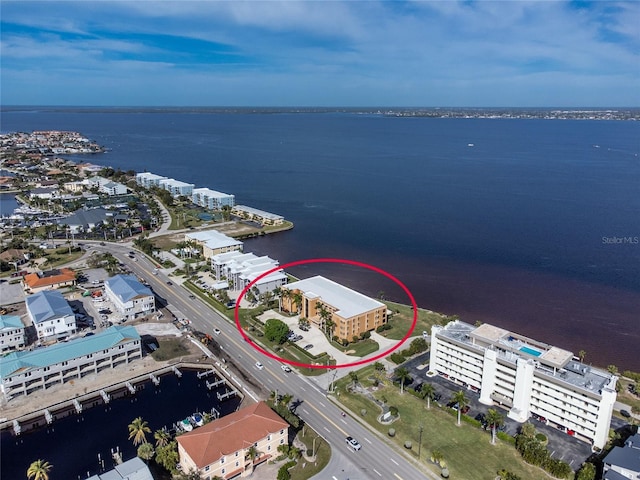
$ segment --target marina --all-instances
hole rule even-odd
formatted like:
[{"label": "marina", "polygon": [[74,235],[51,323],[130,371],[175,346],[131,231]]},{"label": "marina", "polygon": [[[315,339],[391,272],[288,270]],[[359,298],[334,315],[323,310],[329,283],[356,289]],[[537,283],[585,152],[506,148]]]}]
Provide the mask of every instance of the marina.
[{"label": "marina", "polygon": [[[224,381],[217,389],[209,389],[205,383],[207,378],[224,378],[212,368],[203,369],[201,365],[182,364],[166,367],[151,374],[146,374],[47,408],[16,419],[3,421],[0,439],[3,456],[15,459],[13,463],[1,462],[0,478],[22,478],[31,462],[37,459],[44,459],[54,465],[56,478],[80,479],[112,469],[117,460],[125,461],[136,455],[136,449],[128,438],[128,426],[134,418],[141,417],[147,422],[152,432],[147,438],[153,442],[153,431],[163,429],[173,434],[192,430],[204,424],[205,419],[210,420],[223,416],[236,410],[243,400],[234,387]],[[220,396],[228,393],[229,389],[236,393],[219,400]],[[199,379],[198,373],[209,372]],[[152,376],[156,378],[157,384],[151,380]],[[133,394],[127,383],[135,390]]]}]

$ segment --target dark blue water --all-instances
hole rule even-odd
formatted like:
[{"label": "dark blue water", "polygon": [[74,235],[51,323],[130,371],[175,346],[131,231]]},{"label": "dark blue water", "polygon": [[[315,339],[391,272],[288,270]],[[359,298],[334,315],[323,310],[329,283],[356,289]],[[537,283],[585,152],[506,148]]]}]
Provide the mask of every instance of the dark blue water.
[{"label": "dark blue water", "polygon": [[17,437],[13,436],[6,430],[1,433],[1,444],[2,460],[0,470],[0,478],[10,480],[26,478],[26,472],[31,462],[41,458],[52,464],[51,478],[73,480],[87,477],[87,472],[94,474],[103,471],[98,461],[98,453],[104,461],[104,470],[110,470],[114,466],[110,450],[118,448],[123,454],[123,460],[135,457],[137,449],[128,438],[128,426],[138,415],[147,421],[152,433],[146,436],[148,441],[153,442],[153,432],[165,426],[171,429],[171,424],[184,418],[196,411],[209,411],[214,405],[223,416],[234,411],[239,403],[237,399],[218,401],[214,391],[209,391],[204,384],[205,379],[198,380],[195,372],[184,371],[181,379],[172,374],[162,376],[158,388],[149,382],[134,395],[114,400],[108,404],[86,409],[79,415],[74,413],[37,430],[24,433]]},{"label": "dark blue water", "polygon": [[[587,350],[587,361],[640,370],[636,349],[640,336],[640,243],[607,244],[602,237],[640,238],[640,126],[637,122],[607,121],[400,118],[340,113],[261,114],[77,112],[64,111],[2,112],[2,131],[52,129],[76,130],[112,149],[106,154],[76,158],[127,170],[150,171],[236,195],[236,202],[278,213],[295,222],[294,231],[246,242],[246,249],[271,255],[283,262],[315,257],[338,257],[369,262],[392,273],[409,287],[421,307],[460,315],[469,322],[488,321],[573,351]],[[351,269],[333,270],[333,266],[324,272],[372,294],[384,289],[388,297],[404,300],[401,291]]]}]

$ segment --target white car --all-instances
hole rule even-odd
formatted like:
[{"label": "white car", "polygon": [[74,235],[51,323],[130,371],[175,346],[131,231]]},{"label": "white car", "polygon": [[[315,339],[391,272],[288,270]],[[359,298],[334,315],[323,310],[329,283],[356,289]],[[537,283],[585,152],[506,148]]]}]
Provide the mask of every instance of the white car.
[{"label": "white car", "polygon": [[219,335],[221,334],[221,330],[217,328],[214,328],[213,330],[214,334]]},{"label": "white car", "polygon": [[255,363],[256,368],[258,368],[260,370],[264,369],[264,365],[262,363],[258,362]]},{"label": "white car", "polygon": [[289,373],[293,370],[287,365],[283,364],[282,366],[281,364],[281,368],[284,372]]},{"label": "white car", "polygon": [[355,451],[357,451],[361,449],[362,448],[360,443],[352,437],[348,436],[347,438],[346,436],[346,442],[350,448],[351,448]]}]

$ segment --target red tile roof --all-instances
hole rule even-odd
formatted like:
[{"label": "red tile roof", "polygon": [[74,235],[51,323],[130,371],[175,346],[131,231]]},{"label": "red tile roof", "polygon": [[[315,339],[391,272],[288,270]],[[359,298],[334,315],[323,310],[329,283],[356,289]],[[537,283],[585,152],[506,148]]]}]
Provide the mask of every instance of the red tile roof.
[{"label": "red tile roof", "polygon": [[46,275],[35,273],[28,274],[24,278],[24,283],[30,288],[40,288],[48,286],[71,282],[75,281],[76,276],[74,271],[68,268],[61,268],[58,275]]},{"label": "red tile roof", "polygon": [[240,450],[248,448],[256,442],[265,438],[270,434],[276,433],[283,429],[287,429],[289,425],[263,401],[242,409],[177,437],[178,442],[194,462],[199,469],[218,461],[223,456],[230,455]]}]

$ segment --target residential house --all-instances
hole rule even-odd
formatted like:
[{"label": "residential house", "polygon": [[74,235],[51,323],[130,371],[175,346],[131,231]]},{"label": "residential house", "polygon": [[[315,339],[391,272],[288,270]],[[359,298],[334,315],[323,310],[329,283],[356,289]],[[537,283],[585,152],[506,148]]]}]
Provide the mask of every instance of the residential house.
[{"label": "residential house", "polygon": [[640,432],[628,438],[623,447],[614,446],[603,460],[603,480],[626,480],[631,479],[635,480],[640,479]]},{"label": "residential house", "polygon": [[31,295],[27,296],[25,301],[28,314],[36,330],[39,340],[45,341],[65,338],[76,332],[77,327],[75,314],[62,294],[56,290],[45,290]]},{"label": "residential house", "polygon": [[68,268],[63,268],[61,269],[55,269],[27,274],[23,278],[23,289],[32,293],[36,293],[45,290],[54,289],[73,286],[77,283],[76,279],[76,275],[74,271]]},{"label": "residential house", "polygon": [[104,282],[105,292],[106,296],[111,300],[116,310],[123,315],[125,319],[132,319],[147,315],[156,311],[155,302],[155,297],[150,288],[142,284],[133,275],[117,275],[108,279]]}]

